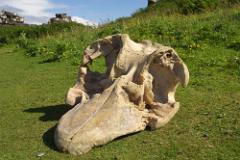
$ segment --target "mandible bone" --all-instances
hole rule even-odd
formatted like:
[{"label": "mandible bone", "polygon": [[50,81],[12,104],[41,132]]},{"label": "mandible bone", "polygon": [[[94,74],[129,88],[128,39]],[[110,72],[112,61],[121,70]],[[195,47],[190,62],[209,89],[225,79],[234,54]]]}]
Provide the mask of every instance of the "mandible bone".
[{"label": "mandible bone", "polygon": [[[137,43],[131,40],[127,34],[118,34],[96,41],[85,49],[82,61],[76,83],[73,87],[69,89],[66,99],[66,102],[74,107],[61,118],[57,126],[55,133],[55,143],[58,149],[62,151],[77,155],[85,153],[92,149],[93,147],[105,144],[113,140],[118,137],[143,130],[148,126],[153,130],[163,126],[171,120],[177,112],[179,108],[179,102],[175,102],[175,94],[178,84],[187,85],[189,80],[189,72],[187,67],[177,54],[175,50],[169,47],[147,41],[141,43]],[[90,71],[89,66],[94,60],[102,55],[105,59],[107,69],[104,74]]]}]

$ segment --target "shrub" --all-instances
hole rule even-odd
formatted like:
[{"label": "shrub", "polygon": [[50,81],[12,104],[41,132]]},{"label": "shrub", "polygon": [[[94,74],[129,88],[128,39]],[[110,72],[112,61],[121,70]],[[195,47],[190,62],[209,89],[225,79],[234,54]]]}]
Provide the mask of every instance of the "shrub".
[{"label": "shrub", "polygon": [[5,37],[0,37],[0,46],[5,45],[3,44],[7,44],[7,38]]},{"label": "shrub", "polygon": [[16,42],[18,47],[21,48],[25,49],[26,51],[25,55],[31,57],[37,56],[39,53],[38,49],[38,45],[34,42],[35,41],[26,37],[26,33],[24,32],[22,32]]},{"label": "shrub", "polygon": [[178,3],[178,5],[181,9],[182,13],[186,14],[193,13],[201,12],[205,10],[211,10],[217,7],[219,2],[219,0],[180,0],[176,3]]}]

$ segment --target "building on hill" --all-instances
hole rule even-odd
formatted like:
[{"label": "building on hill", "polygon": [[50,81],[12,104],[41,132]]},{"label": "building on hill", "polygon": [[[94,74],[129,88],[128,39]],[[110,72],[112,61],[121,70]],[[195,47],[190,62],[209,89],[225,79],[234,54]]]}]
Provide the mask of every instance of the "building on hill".
[{"label": "building on hill", "polygon": [[15,13],[10,12],[2,10],[1,12],[0,10],[0,25],[17,25],[24,24],[24,18],[20,16],[19,16]]},{"label": "building on hill", "polygon": [[57,13],[55,17],[50,19],[49,23],[51,24],[56,23],[68,22],[72,22],[71,16],[67,16],[67,14],[65,13],[58,13],[58,15]]},{"label": "building on hill", "polygon": [[148,6],[152,5],[158,2],[160,0],[148,0]]}]

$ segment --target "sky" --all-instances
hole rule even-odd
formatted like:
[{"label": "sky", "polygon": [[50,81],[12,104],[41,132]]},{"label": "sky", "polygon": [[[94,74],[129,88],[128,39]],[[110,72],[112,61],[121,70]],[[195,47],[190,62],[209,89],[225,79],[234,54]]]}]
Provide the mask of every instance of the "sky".
[{"label": "sky", "polygon": [[147,7],[147,0],[0,0],[0,10],[6,10],[10,11],[15,12],[20,15],[25,17],[25,23],[36,24],[47,23],[50,17],[54,17],[55,13],[60,13],[64,12],[71,16],[72,16],[73,20],[86,24],[92,25],[100,23],[105,23],[109,21],[114,20],[120,17],[129,16],[133,13],[140,8]]}]

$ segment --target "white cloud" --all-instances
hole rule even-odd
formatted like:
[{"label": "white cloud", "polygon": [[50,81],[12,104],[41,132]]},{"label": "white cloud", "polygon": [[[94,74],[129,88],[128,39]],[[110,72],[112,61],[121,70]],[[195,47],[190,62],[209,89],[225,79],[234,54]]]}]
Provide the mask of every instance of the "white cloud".
[{"label": "white cloud", "polygon": [[88,20],[85,19],[80,17],[74,16],[72,18],[73,21],[79,23],[90,26],[96,26],[99,25],[95,22]]},{"label": "white cloud", "polygon": [[[16,12],[18,14],[22,16],[24,16],[25,20],[26,23],[33,24],[38,24],[47,23],[47,22],[51,16],[52,17],[55,15],[50,11],[56,9],[62,9],[71,7],[63,4],[59,4],[50,2],[50,0],[0,0],[0,10],[3,9],[8,10],[12,12]],[[72,19],[74,19],[77,21],[81,22],[84,24],[92,25],[96,23],[87,20],[80,17],[76,17]]]},{"label": "white cloud", "polygon": [[33,24],[40,25],[44,23],[47,23],[49,21],[49,17],[45,17],[41,16],[42,17],[29,16],[25,16],[24,21],[25,19],[25,23],[29,24]]},{"label": "white cloud", "polygon": [[7,6],[19,9],[22,11],[19,14],[26,16],[32,16],[39,17],[40,15],[45,17],[49,17],[53,15],[48,11],[51,9],[67,7],[64,5],[60,4],[56,4],[52,3],[48,0],[1,0],[0,2],[0,6]]}]

